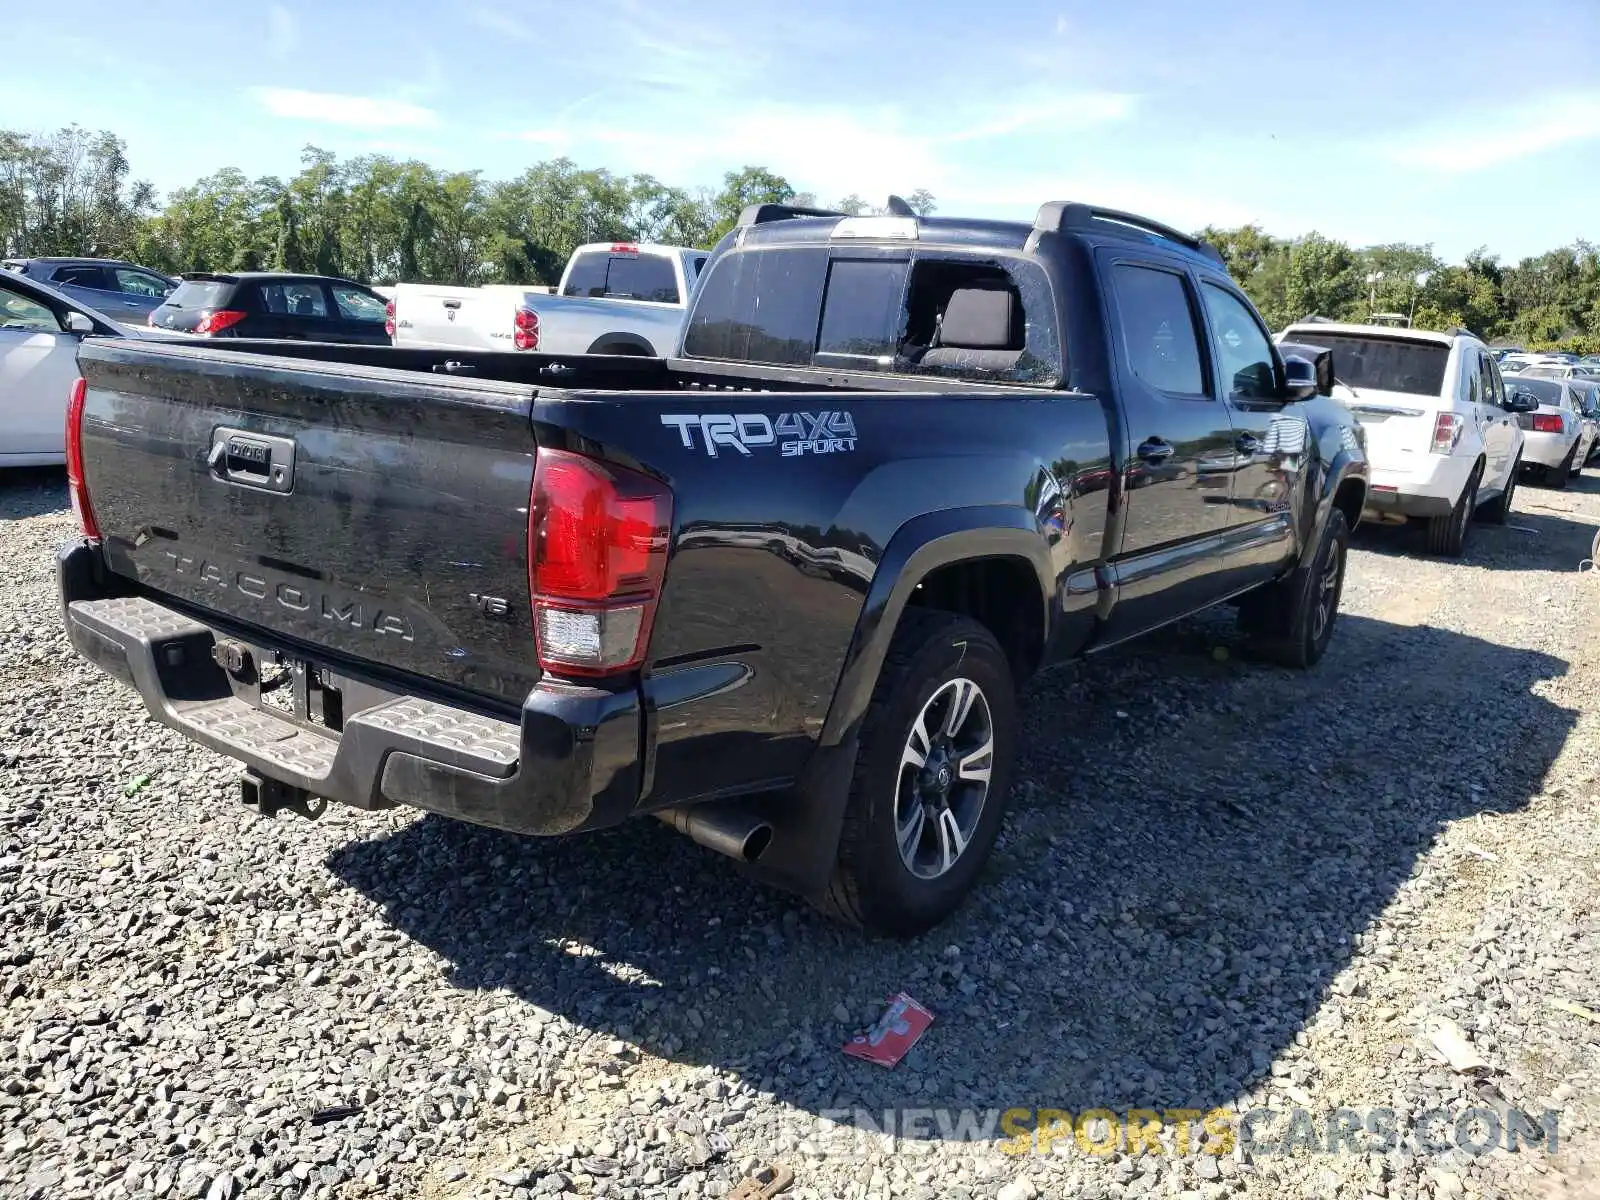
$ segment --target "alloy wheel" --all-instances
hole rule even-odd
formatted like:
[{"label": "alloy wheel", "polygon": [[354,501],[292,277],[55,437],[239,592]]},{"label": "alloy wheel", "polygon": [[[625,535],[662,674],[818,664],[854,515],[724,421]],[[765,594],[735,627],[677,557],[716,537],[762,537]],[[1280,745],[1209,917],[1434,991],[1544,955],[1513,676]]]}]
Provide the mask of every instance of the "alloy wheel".
[{"label": "alloy wheel", "polygon": [[914,877],[935,880],[950,871],[971,841],[987,802],[994,759],[994,727],[989,702],[978,684],[960,676],[941,685],[923,707],[908,732],[897,777],[895,809],[896,838],[902,862]]}]

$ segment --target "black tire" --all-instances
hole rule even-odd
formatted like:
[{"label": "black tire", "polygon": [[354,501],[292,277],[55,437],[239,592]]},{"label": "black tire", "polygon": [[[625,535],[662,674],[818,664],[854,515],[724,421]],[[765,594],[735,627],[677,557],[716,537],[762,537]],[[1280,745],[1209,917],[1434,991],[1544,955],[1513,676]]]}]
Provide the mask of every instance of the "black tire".
[{"label": "black tire", "polygon": [[1241,624],[1251,636],[1255,652],[1265,659],[1296,669],[1309,669],[1321,659],[1331,641],[1341,599],[1350,534],[1347,518],[1340,509],[1331,511],[1310,566],[1297,569],[1288,577],[1250,594],[1241,608]]},{"label": "black tire", "polygon": [[1448,515],[1428,519],[1426,530],[1427,552],[1432,555],[1453,558],[1461,556],[1477,505],[1476,500],[1481,469],[1475,466],[1460,497]]},{"label": "black tire", "polygon": [[1491,524],[1500,525],[1506,524],[1511,513],[1515,494],[1522,468],[1519,455],[1508,476],[1507,481],[1500,495],[1483,506],[1479,511],[1482,519]]},{"label": "black tire", "polygon": [[1562,490],[1566,488],[1573,473],[1571,468],[1576,454],[1577,444],[1575,443],[1567,456],[1560,465],[1554,468],[1545,468],[1545,483],[1554,490]]},{"label": "black tire", "polygon": [[[910,937],[923,933],[950,915],[969,894],[992,848],[1004,814],[1015,751],[1016,701],[1013,678],[1005,655],[989,630],[971,619],[939,610],[908,610],[896,630],[863,725],[833,879],[820,905],[828,915],[875,935]],[[949,820],[926,821],[931,806],[919,784],[926,772],[906,759],[914,728],[930,714],[948,713],[937,707],[958,683],[975,684],[987,709],[992,746],[987,789],[974,813],[962,848],[936,877],[918,877],[912,866],[930,835],[935,856],[945,845],[949,825],[957,823],[958,800],[946,799]],[[910,864],[902,852],[898,834],[915,825]],[[963,786],[958,778],[945,786],[947,797],[955,797]],[[954,763],[935,749],[924,761]],[[981,755],[973,752],[968,760],[981,770]],[[969,707],[977,716],[977,699]]]}]

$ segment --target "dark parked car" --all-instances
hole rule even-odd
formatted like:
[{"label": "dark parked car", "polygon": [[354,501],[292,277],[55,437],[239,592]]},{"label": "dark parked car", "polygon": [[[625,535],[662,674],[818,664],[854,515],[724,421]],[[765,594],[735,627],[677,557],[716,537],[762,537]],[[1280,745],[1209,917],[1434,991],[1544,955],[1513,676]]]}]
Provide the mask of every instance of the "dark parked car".
[{"label": "dark parked car", "polygon": [[1041,664],[1107,647],[1228,600],[1264,655],[1301,669],[1319,661],[1334,635],[1350,531],[1362,515],[1368,471],[1359,429],[1311,358],[1282,353],[1213,248],[1146,218],[1080,204],[1046,203],[1032,223],[919,217],[894,199],[887,217],[754,205],[708,259],[673,359],[230,341],[205,346],[86,341],[69,429],[69,479],[85,534],[59,561],[64,621],[77,650],[141,692],[151,716],[246,764],[245,801],[315,816],[330,799],[367,810],[402,804],[529,835],[566,835],[649,814],[860,927],[904,936],[952,912],[976,881],[998,833],[1025,718],[1016,688]]},{"label": "dark parked car", "polygon": [[213,337],[302,340],[324,343],[390,344],[385,326],[387,300],[369,287],[346,279],[303,274],[242,272],[185,274],[179,288],[150,314],[149,324],[156,328]]},{"label": "dark parked car", "polygon": [[48,285],[104,315],[126,323],[143,324],[150,313],[178,286],[178,280],[122,260],[56,257],[5,259],[4,267],[34,281]]}]

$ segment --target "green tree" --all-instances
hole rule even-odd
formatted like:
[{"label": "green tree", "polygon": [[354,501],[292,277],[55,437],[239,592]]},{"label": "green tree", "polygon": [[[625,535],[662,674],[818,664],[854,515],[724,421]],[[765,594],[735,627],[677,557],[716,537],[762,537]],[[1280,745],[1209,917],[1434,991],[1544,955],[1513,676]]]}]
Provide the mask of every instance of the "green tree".
[{"label": "green tree", "polygon": [[713,221],[708,237],[712,244],[734,228],[741,212],[749,205],[764,203],[788,204],[795,198],[795,191],[786,179],[760,167],[747,166],[739,170],[727,172],[724,177],[723,188],[712,198],[711,207]]}]

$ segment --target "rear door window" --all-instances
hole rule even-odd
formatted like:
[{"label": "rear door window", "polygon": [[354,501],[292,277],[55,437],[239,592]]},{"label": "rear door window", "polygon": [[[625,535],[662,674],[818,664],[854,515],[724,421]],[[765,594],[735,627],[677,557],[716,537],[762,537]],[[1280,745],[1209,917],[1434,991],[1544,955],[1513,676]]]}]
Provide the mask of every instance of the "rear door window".
[{"label": "rear door window", "polygon": [[59,286],[74,286],[87,289],[100,290],[115,290],[105,269],[98,266],[69,266],[56,269],[52,276],[52,282]]},{"label": "rear door window", "polygon": [[1113,269],[1118,315],[1129,366],[1137,377],[1156,390],[1172,394],[1196,396],[1207,394],[1194,311],[1187,284],[1180,274],[1152,267],[1118,264]]},{"label": "rear door window", "polygon": [[260,300],[266,311],[281,315],[309,318],[322,318],[328,316],[328,307],[323,286],[319,283],[307,281],[259,284]]}]

